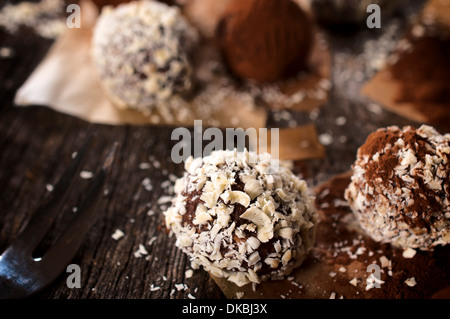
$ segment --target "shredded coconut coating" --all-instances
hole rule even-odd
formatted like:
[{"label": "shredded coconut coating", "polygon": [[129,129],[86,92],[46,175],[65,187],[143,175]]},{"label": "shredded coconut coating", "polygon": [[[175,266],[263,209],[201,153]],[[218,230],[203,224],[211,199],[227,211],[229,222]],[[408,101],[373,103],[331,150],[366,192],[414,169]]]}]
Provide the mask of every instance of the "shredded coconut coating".
[{"label": "shredded coconut coating", "polygon": [[177,7],[171,7],[163,3],[149,0],[144,0],[122,4],[115,8],[108,6],[103,9],[94,29],[92,48],[92,54],[94,62],[97,67],[104,89],[115,105],[121,108],[131,108],[146,112],[153,109],[157,103],[166,101],[175,95],[183,94],[189,91],[193,85],[192,80],[193,72],[189,57],[198,39],[197,31],[190,26]]},{"label": "shredded coconut coating", "polygon": [[395,126],[380,129],[369,136],[366,142],[358,151],[357,158],[353,166],[353,174],[351,183],[345,192],[345,196],[361,226],[374,240],[389,243],[402,248],[415,248],[423,250],[431,250],[437,245],[447,245],[450,241],[450,195],[450,134],[442,135],[430,126],[422,125],[418,130],[408,126],[402,129]]},{"label": "shredded coconut coating", "polygon": [[272,174],[271,157],[268,153],[258,155],[246,151],[241,152],[233,151],[216,151],[207,157],[186,160],[186,172],[175,184],[175,195],[172,206],[165,212],[166,224],[176,236],[176,245],[186,253],[194,263],[199,264],[216,277],[225,278],[239,286],[249,283],[259,283],[263,280],[282,278],[303,262],[314,243],[316,226],[318,218],[313,205],[313,197],[309,196],[306,182],[297,178],[287,167],[279,166]]}]

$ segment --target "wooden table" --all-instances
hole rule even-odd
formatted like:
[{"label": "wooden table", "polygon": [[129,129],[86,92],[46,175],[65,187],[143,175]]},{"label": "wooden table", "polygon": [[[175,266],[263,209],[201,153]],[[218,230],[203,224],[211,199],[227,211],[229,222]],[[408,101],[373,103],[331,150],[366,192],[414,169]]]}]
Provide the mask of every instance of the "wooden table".
[{"label": "wooden table", "polygon": [[[170,153],[173,143],[170,139],[172,127],[94,125],[40,106],[20,108],[13,105],[14,94],[45,55],[53,41],[38,36],[28,29],[24,28],[11,34],[0,28],[0,47],[12,48],[14,55],[9,58],[0,58],[0,251],[4,250],[18,234],[42,200],[48,196],[48,186],[55,183],[88,135],[95,134],[95,139],[83,165],[83,170],[96,172],[113,142],[119,142],[119,152],[106,186],[107,194],[98,206],[99,217],[73,261],[81,267],[81,288],[69,289],[66,284],[68,273],[64,273],[51,286],[34,297],[44,298],[224,298],[221,292],[204,270],[194,270],[192,277],[187,278],[186,271],[191,268],[188,258],[174,245],[175,239],[166,233],[161,208],[156,201],[166,193],[164,187],[173,175],[180,176],[184,167],[171,162]],[[406,24],[405,13],[383,21],[382,30],[339,31],[327,32],[331,48],[333,62],[332,89],[329,102],[316,114],[298,113],[292,115],[299,125],[314,123],[320,134],[331,134],[332,144],[326,145],[326,158],[295,163],[311,187],[336,174],[347,171],[354,160],[356,151],[370,132],[381,126],[417,124],[385,111],[360,95],[359,88],[373,73],[367,66],[371,62],[370,41],[379,41],[389,32],[394,37],[400,36]],[[76,177],[73,189],[66,202],[62,216],[70,215],[89,184],[89,180]],[[67,221],[68,217],[58,219],[46,244],[52,241]],[[271,113],[268,125],[281,127],[287,124],[283,120],[277,121],[276,113]],[[134,255],[142,243],[149,253],[137,259]],[[126,235],[117,241],[111,238],[116,229],[122,230]],[[153,189],[149,192],[141,182],[146,178],[150,178]],[[410,14],[421,3],[416,1],[414,7],[404,9]],[[151,163],[149,169],[140,169],[140,163]],[[380,53],[390,48],[375,45]]]}]

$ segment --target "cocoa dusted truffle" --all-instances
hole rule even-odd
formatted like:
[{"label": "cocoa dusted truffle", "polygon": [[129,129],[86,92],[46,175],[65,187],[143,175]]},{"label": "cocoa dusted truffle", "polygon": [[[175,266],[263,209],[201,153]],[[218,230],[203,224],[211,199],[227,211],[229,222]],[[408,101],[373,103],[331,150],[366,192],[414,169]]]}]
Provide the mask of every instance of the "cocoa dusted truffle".
[{"label": "cocoa dusted truffle", "polygon": [[175,95],[183,94],[192,88],[192,68],[190,60],[190,54],[196,43],[198,35],[195,29],[190,26],[177,7],[171,7],[163,3],[149,0],[142,0],[119,5],[117,8],[105,7],[100,15],[94,30],[92,48],[93,60],[99,71],[102,85],[114,104],[122,108],[130,108],[142,111],[149,111],[158,103],[166,101]]},{"label": "cocoa dusted truffle", "polygon": [[196,265],[200,265],[216,277],[225,278],[239,286],[249,283],[257,283],[267,279],[278,279],[288,274],[303,262],[314,243],[317,217],[306,183],[298,178],[287,168],[280,166],[272,173],[274,166],[269,154],[257,154],[251,152],[223,151],[216,151],[207,157],[186,160],[186,174],[175,183],[175,196],[172,206],[165,212],[166,224],[176,236],[176,245],[184,251]]},{"label": "cocoa dusted truffle", "polygon": [[437,245],[447,245],[450,241],[450,134],[442,135],[430,126],[423,125],[418,130],[409,126],[402,129],[395,126],[380,129],[370,135],[364,145],[359,148],[356,161],[353,166],[353,174],[350,185],[346,190],[345,195],[358,221],[367,234],[377,241],[389,243],[404,248],[415,248],[423,250],[430,250]]},{"label": "cocoa dusted truffle", "polygon": [[272,82],[296,75],[299,71],[306,68],[313,41],[313,35],[311,22],[306,14],[297,4],[290,0],[231,0],[219,22],[216,32],[225,62],[233,73],[241,78],[254,80],[258,82]]}]

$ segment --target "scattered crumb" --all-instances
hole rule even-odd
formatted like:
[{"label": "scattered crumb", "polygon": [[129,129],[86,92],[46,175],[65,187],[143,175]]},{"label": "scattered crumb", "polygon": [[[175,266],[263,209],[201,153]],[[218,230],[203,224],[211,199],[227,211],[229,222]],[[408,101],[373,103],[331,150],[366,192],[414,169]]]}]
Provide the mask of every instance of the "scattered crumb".
[{"label": "scattered crumb", "polygon": [[193,274],[193,270],[191,269],[187,270],[186,270],[185,274],[185,278],[191,278]]},{"label": "scattered crumb", "polygon": [[367,285],[366,286],[366,291],[367,291],[373,288],[379,288],[382,286],[379,286],[385,282],[373,275],[372,273],[366,280]]},{"label": "scattered crumb", "polygon": [[244,292],[236,292],[236,298],[238,299],[242,299],[244,296]]},{"label": "scattered crumb", "polygon": [[335,272],[331,272],[329,273],[330,277],[334,277],[338,274]]},{"label": "scattered crumb", "polygon": [[333,138],[331,134],[327,133],[322,133],[324,134],[320,134],[318,137],[320,143],[325,146],[331,145],[333,142]]},{"label": "scattered crumb", "polygon": [[187,296],[189,299],[196,299],[196,297],[189,293]]},{"label": "scattered crumb", "polygon": [[369,103],[367,107],[368,107],[369,111],[373,113],[378,115],[382,113],[383,111],[381,107],[382,106],[378,106],[380,105],[373,103]]},{"label": "scattered crumb", "polygon": [[4,58],[4,59],[12,57],[14,53],[13,49],[9,47],[0,47],[0,58]]},{"label": "scattered crumb", "polygon": [[391,263],[389,259],[387,257],[383,256],[382,255],[379,259],[381,264],[381,267],[384,268],[389,267]]},{"label": "scattered crumb", "polygon": [[153,187],[151,183],[151,180],[148,178],[144,178],[144,179],[141,184],[143,185],[145,190],[150,191],[154,188]]},{"label": "scattered crumb", "polygon": [[349,283],[356,287],[358,283],[358,279],[356,277],[352,279]]},{"label": "scattered crumb", "polygon": [[342,126],[346,124],[347,120],[344,116],[339,116],[341,117],[337,117],[335,120],[335,124],[338,126]]},{"label": "scattered crumb", "polygon": [[150,246],[158,239],[156,238],[158,237],[154,236],[149,240],[148,245]]},{"label": "scattered crumb", "polygon": [[134,251],[134,256],[137,258],[139,258],[143,256],[143,255],[147,255],[148,253],[149,252],[145,249],[144,245],[140,244],[139,243],[139,248],[135,253]]},{"label": "scattered crumb", "polygon": [[113,233],[111,237],[115,240],[119,240],[121,238],[125,235],[124,232],[119,229],[116,229],[114,233]]},{"label": "scattered crumb", "polygon": [[334,292],[332,292],[329,298],[330,299],[336,299],[336,293]]},{"label": "scattered crumb", "polygon": [[171,203],[173,198],[174,197],[168,196],[163,196],[159,198],[157,202],[158,205],[162,205],[164,204]]},{"label": "scattered crumb", "polygon": [[51,184],[46,184],[46,186],[45,186],[47,191],[50,192],[52,192],[54,190],[54,186]]},{"label": "scattered crumb", "polygon": [[411,248],[408,248],[404,250],[402,254],[403,257],[409,259],[414,257],[416,253],[416,250]]},{"label": "scattered crumb", "polygon": [[144,170],[146,170],[150,168],[151,167],[150,163],[146,162],[141,163],[139,165],[139,169]]},{"label": "scattered crumb", "polygon": [[150,291],[156,291],[161,289],[161,287],[157,286],[153,286],[155,285],[151,284],[150,289]]},{"label": "scattered crumb", "polygon": [[341,144],[345,144],[348,140],[347,136],[343,135],[339,136],[338,140]]},{"label": "scattered crumb", "polygon": [[177,291],[185,291],[189,289],[187,285],[183,283],[179,283],[181,284],[175,284],[175,289],[176,287]]},{"label": "scattered crumb", "polygon": [[339,271],[341,272],[345,272],[348,270],[346,268],[342,266],[342,267],[339,268]]}]

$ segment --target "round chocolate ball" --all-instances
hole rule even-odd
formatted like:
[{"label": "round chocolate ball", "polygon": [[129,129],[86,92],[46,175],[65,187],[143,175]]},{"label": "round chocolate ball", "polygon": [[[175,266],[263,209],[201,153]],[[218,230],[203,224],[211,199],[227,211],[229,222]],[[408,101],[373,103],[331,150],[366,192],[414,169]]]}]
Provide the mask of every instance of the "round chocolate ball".
[{"label": "round chocolate ball", "polygon": [[225,61],[232,73],[241,78],[253,80],[259,82],[271,82],[291,77],[307,67],[308,59],[312,47],[313,39],[312,24],[308,16],[297,4],[290,0],[231,0],[219,22],[216,31],[219,44]]},{"label": "round chocolate ball", "polygon": [[309,196],[306,183],[298,178],[287,168],[274,164],[269,154],[256,155],[255,153],[231,151],[216,151],[207,157],[186,160],[186,174],[175,183],[175,197],[172,205],[165,213],[167,227],[171,229],[177,238],[176,245],[184,251],[195,264],[203,266],[206,270],[215,276],[225,278],[239,286],[249,283],[258,283],[269,278],[278,279],[288,274],[303,262],[314,243],[317,216],[313,206],[313,199]]},{"label": "round chocolate ball", "polygon": [[166,101],[175,95],[185,94],[193,87],[192,76],[193,72],[190,57],[198,37],[195,29],[190,26],[177,7],[172,7],[160,2],[149,0],[143,0],[119,5],[115,8],[105,7],[99,17],[94,30],[92,46],[92,52],[93,60],[99,72],[101,82],[107,94],[117,107],[135,109],[146,112],[153,109],[156,104]]},{"label": "round chocolate ball", "polygon": [[345,195],[359,223],[365,232],[377,241],[387,243],[404,248],[415,248],[423,250],[430,250],[437,245],[445,245],[450,242],[450,134],[442,135],[430,126],[423,125],[418,129],[408,126],[402,129],[395,126],[380,129],[370,135],[358,151],[356,160],[353,166],[353,174],[350,185],[346,190]]}]

